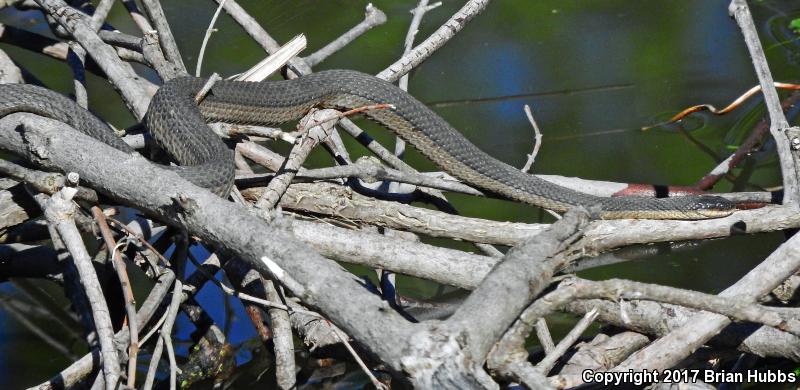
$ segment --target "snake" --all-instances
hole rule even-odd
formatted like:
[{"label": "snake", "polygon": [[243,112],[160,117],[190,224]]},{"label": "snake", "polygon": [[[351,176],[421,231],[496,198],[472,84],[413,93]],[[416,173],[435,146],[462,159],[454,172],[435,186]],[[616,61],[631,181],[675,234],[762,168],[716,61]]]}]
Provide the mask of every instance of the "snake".
[{"label": "snake", "polygon": [[[364,115],[392,131],[415,147],[418,151],[449,174],[492,195],[560,212],[580,205],[603,219],[668,219],[691,220],[724,217],[735,211],[735,204],[720,196],[701,195],[661,198],[627,196],[621,197],[603,197],[575,191],[522,171],[483,152],[440,116],[414,97],[392,84],[370,75],[350,70],[327,70],[289,80],[254,82],[220,80],[215,83],[198,105],[196,96],[206,83],[207,79],[185,76],[172,79],[163,84],[153,97],[144,118],[144,123],[153,138],[178,164],[173,168],[181,177],[226,198],[234,182],[233,153],[207,124],[213,122],[249,125],[274,125],[296,120],[315,108],[330,108],[344,110],[382,104],[392,108],[366,110]],[[0,84],[0,117],[15,112],[30,112],[60,121],[121,151],[134,152],[106,123],[65,96],[45,88],[26,84]]]}]

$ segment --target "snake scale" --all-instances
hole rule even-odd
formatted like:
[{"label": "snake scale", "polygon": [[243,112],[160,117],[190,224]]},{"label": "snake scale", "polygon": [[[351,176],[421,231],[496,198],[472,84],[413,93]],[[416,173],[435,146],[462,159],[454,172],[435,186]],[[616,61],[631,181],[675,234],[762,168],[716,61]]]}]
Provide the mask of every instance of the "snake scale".
[{"label": "snake scale", "polygon": [[[394,108],[367,111],[366,115],[394,132],[451,175],[479,188],[502,197],[562,212],[577,205],[596,209],[601,218],[705,219],[729,215],[735,206],[724,198],[713,196],[692,196],[656,199],[643,197],[598,197],[568,189],[523,172],[490,156],[476,147],[432,110],[396,86],[367,74],[346,70],[330,70],[316,73],[291,80],[256,82],[218,81],[199,105],[195,103],[195,96],[205,83],[205,79],[189,77],[176,78],[163,85],[153,98],[145,118],[145,124],[154,138],[179,163],[178,173],[188,180],[223,196],[227,195],[234,181],[233,152],[207,127],[207,121],[257,125],[273,125],[297,119],[315,107],[346,109],[375,104],[391,104]],[[61,121],[122,151],[133,152],[104,122],[66,97],[44,88],[29,85],[7,84],[0,86],[0,116],[15,112],[30,112]]]}]

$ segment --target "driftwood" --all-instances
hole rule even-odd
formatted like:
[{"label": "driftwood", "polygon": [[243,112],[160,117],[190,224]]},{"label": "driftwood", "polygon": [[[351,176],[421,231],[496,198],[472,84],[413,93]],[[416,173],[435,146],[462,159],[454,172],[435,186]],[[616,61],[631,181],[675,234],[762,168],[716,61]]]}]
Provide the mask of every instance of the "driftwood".
[{"label": "driftwood", "polygon": [[[563,272],[626,260],[606,253],[635,244],[667,243],[800,228],[800,131],[786,120],[745,0],[732,0],[729,11],[741,29],[764,94],[783,179],[783,204],[736,212],[729,217],[702,221],[591,220],[586,209],[571,210],[553,224],[510,223],[456,215],[442,191],[481,197],[484,193],[442,173],[420,173],[401,160],[405,145],[399,140],[393,153],[336,111],[319,111],[304,118],[297,132],[218,124],[220,136],[236,144],[237,185],[228,201],[197,187],[138,154],[128,155],[55,121],[24,112],[0,118],[0,147],[19,160],[0,160],[0,275],[39,303],[42,292],[26,282],[30,278],[42,278],[62,286],[72,303],[72,313],[51,304],[29,305],[9,299],[0,300],[1,307],[64,355],[72,352],[25,317],[44,310],[74,338],[84,337],[90,351],[36,388],[153,388],[160,380],[174,388],[204,381],[227,386],[248,366],[273,377],[278,388],[299,388],[294,337],[299,337],[316,359],[307,364],[321,373],[338,371],[338,361],[356,362],[376,388],[411,385],[417,388],[497,388],[515,383],[531,388],[568,388],[587,383],[667,386],[672,381],[702,387],[727,381],[713,374],[753,374],[756,367],[783,382],[797,382],[797,374],[785,368],[800,363],[800,309],[793,306],[800,281],[800,237],[791,237],[740,280],[717,295],[625,280],[587,281]],[[5,0],[0,5],[39,10],[50,20],[55,39],[12,26],[0,26],[0,41],[69,62],[75,76],[75,96],[80,105],[88,104],[82,78],[86,70],[106,78],[120,95],[133,117],[141,121],[157,86],[136,74],[131,61],[156,70],[162,82],[188,73],[158,0],[121,1],[143,34],[136,36],[100,29],[114,1],[101,0],[93,7],[75,0]],[[226,12],[273,57],[261,64],[270,69],[242,74],[247,79],[282,68],[284,77],[299,77],[362,34],[387,20],[382,11],[369,4],[363,21],[314,54],[296,57],[302,36],[283,49],[235,0],[216,0],[217,14]],[[215,323],[193,297],[208,282],[243,302],[267,357],[236,367],[223,327]],[[404,55],[376,76],[407,88],[408,73],[453,38],[488,5],[489,0],[469,0],[447,22],[416,46],[415,36],[424,14],[439,5],[419,0],[406,38]],[[459,302],[416,302],[394,294],[393,272],[471,291]],[[625,191],[626,184],[542,175],[544,179],[605,197]],[[172,329],[181,310],[197,328],[189,356],[175,356]],[[563,340],[552,340],[545,318],[558,310],[583,317]],[[122,316],[114,316],[100,286],[110,268],[121,292]],[[154,282],[145,300],[137,305],[127,272],[137,266]],[[304,169],[305,158],[320,143],[337,158],[338,167]],[[358,138],[377,158],[352,161],[337,130]],[[356,264],[381,270],[384,284],[372,287],[338,264]],[[482,253],[477,254],[419,242],[418,235],[470,242]],[[21,83],[25,72],[0,51],[0,74],[3,83]],[[268,138],[295,144],[288,156],[282,156],[257,143]],[[721,194],[737,201],[770,202],[770,193]],[[537,137],[524,171],[534,163],[542,138],[530,109],[525,109]],[[149,140],[134,128],[123,139],[137,149],[149,147]],[[590,342],[580,337],[594,322],[607,325]],[[115,214],[126,208],[144,216],[124,224]],[[195,259],[189,245],[202,245],[212,253],[207,259]],[[527,350],[526,342],[534,331],[543,350]],[[416,200],[427,200],[440,210],[409,205]],[[764,370],[764,356],[781,363]],[[195,271],[185,278],[186,261],[195,263]],[[267,169],[266,175],[253,173],[255,164]],[[739,150],[728,161],[742,159]],[[85,245],[92,236],[99,245]],[[708,175],[720,177],[719,167]]]}]

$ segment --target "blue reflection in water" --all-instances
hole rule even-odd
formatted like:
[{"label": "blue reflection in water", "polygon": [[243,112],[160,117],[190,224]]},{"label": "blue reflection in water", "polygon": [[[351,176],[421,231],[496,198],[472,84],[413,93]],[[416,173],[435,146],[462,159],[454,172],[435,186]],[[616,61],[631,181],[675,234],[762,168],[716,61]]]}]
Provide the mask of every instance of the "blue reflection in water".
[{"label": "blue reflection in water", "polygon": [[[194,298],[218,326],[222,327],[226,323],[230,323],[230,329],[221,329],[226,332],[226,341],[235,346],[256,336],[254,328],[246,314],[244,308],[239,299],[231,299],[221,291],[219,287],[211,282],[206,282]],[[190,337],[195,330],[194,326],[185,314],[181,313],[176,324],[176,339],[190,342]],[[193,245],[191,249],[193,256],[201,262],[209,256],[209,252],[201,246]],[[187,342],[176,343],[176,352],[186,356],[191,343]],[[193,263],[187,262],[187,276],[197,269]],[[246,357],[241,354],[237,354],[237,364],[245,363]],[[223,276],[221,271],[214,275],[217,280],[222,280]],[[230,287],[230,281],[223,280]]]}]

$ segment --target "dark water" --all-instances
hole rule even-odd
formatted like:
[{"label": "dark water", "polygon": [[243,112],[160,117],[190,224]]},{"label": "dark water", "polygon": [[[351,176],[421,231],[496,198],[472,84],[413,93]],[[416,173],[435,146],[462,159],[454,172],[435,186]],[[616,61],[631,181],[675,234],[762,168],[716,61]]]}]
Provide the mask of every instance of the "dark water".
[{"label": "dark water", "polygon": [[[699,148],[674,128],[658,128],[643,133],[639,128],[659,121],[688,106],[705,102],[723,106],[757,82],[739,31],[727,12],[727,1],[550,1],[495,1],[461,33],[411,74],[410,93],[427,103],[488,153],[516,166],[522,166],[532,147],[533,134],[521,108],[529,103],[544,134],[544,142],[532,171],[613,181],[689,185],[701,177],[738,144],[764,112],[757,99],[731,115],[719,118],[700,114],[685,122],[685,130],[705,147]],[[620,277],[716,292],[731,284],[781,243],[782,234],[739,237],[704,243],[683,251],[583,272],[589,278]],[[302,32],[309,40],[308,55],[361,20],[366,1],[241,1],[242,5],[281,43]],[[0,386],[13,388],[36,384],[66,365],[68,361],[9,317],[0,314]],[[317,69],[346,68],[376,73],[399,57],[414,1],[373,1],[390,19],[320,65]],[[800,1],[751,1],[751,7],[776,81],[797,81],[800,41],[788,28],[789,21],[800,16]],[[207,50],[202,72],[226,75],[242,72],[264,57],[264,52],[223,12]],[[188,67],[193,71],[203,34],[216,6],[210,1],[170,0],[163,3]],[[538,210],[501,201],[455,196],[450,197],[464,215],[530,222],[546,220]],[[68,93],[72,87],[66,65],[3,44],[9,54],[52,88]],[[94,111],[121,128],[134,123],[112,91],[101,79],[90,76],[90,103]],[[773,156],[766,154],[753,160],[739,191],[778,186],[781,180]],[[418,37],[425,38],[462,5],[463,1],[445,1],[442,6],[426,15]],[[0,19],[5,23],[45,32],[36,13],[2,10]],[[254,334],[235,302],[230,341],[240,343]],[[200,297],[220,324],[227,319],[218,292],[207,287]],[[125,32],[137,33],[119,4],[109,22]],[[436,290],[429,285],[411,283],[399,287],[412,295],[429,296]],[[375,137],[392,146],[392,138],[386,131],[364,123]],[[407,159],[420,169],[436,169],[413,151]],[[192,330],[184,318],[178,322],[180,338]],[[717,189],[724,192],[735,188],[731,183],[721,182]],[[6,295],[20,295],[8,285],[3,290]],[[315,155],[316,164],[327,163],[326,156]],[[348,141],[357,155],[364,150]]]}]

